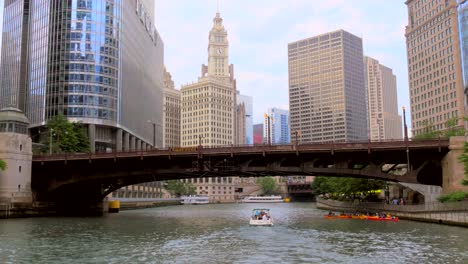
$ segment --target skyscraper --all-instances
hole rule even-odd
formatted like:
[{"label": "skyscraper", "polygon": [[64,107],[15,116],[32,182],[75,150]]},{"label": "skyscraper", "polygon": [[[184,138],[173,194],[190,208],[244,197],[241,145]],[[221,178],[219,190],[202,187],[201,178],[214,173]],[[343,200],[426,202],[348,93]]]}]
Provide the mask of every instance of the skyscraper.
[{"label": "skyscraper", "polygon": [[269,108],[265,117],[264,126],[264,133],[265,137],[264,142],[274,144],[289,144],[290,142],[289,114],[289,111],[277,108]]},{"label": "skyscraper", "polygon": [[[408,9],[408,25],[406,29],[406,36],[409,82],[411,106],[411,117],[413,136],[435,130],[443,130],[447,128],[447,120],[460,117],[464,114],[464,107],[462,77],[462,70],[460,56],[460,47],[457,8],[457,0],[432,1],[420,0],[407,0],[406,4]],[[463,119],[458,119],[458,125],[463,126]]]},{"label": "skyscraper", "polygon": [[367,140],[367,116],[366,93],[364,75],[362,40],[358,37],[342,30],[332,32],[288,44],[289,88],[290,118],[291,134],[299,133],[301,142],[346,142]]},{"label": "skyscraper", "polygon": [[237,126],[236,130],[240,130],[237,133],[237,144],[249,144],[247,145],[253,144],[253,98],[250,96],[240,94],[238,90],[236,97],[237,103],[237,114],[236,112],[237,119],[236,126]]},{"label": "skyscraper", "polygon": [[236,104],[236,85],[234,77],[234,69],[233,64],[229,65],[229,45],[227,37],[227,32],[222,24],[223,20],[218,12],[213,20],[213,26],[209,34],[208,55],[208,66],[202,64],[202,72],[201,76],[196,83],[186,85],[181,88],[182,97],[181,118],[181,147],[192,147],[201,144],[205,146],[212,146],[229,145],[234,144],[235,112]]},{"label": "skyscraper", "polygon": [[[47,121],[55,116],[62,114],[72,121],[82,122],[87,128],[92,150],[126,150],[146,148],[150,145],[162,146],[163,103],[162,98],[163,64],[163,43],[145,6],[141,1],[101,0],[88,1],[74,0],[67,1],[51,0],[9,0],[4,3],[4,12],[1,68],[0,73],[0,108],[11,106],[21,109],[31,121],[30,128],[32,134],[36,134]],[[157,124],[155,132],[148,123],[147,119]]]},{"label": "skyscraper", "polygon": [[364,61],[366,81],[368,104],[369,140],[378,141],[396,139],[402,139],[402,122],[398,112],[397,89],[396,78],[391,69],[379,63],[379,61],[369,57],[364,57]]},{"label": "skyscraper", "polygon": [[[209,34],[208,55],[208,65],[202,65],[202,72],[198,82],[182,86],[181,91],[182,95],[181,118],[181,147],[193,147],[201,144],[203,147],[214,146],[230,145],[235,143],[236,116],[236,83],[234,77],[234,66],[229,64],[229,45],[226,31],[223,25],[223,20],[218,12],[213,20],[213,26]],[[235,188],[239,181],[239,177],[218,177],[216,178],[202,178],[188,179],[184,181],[195,185],[198,194],[208,195],[211,202],[233,202],[235,198]],[[246,108],[242,107],[243,117]]]},{"label": "skyscraper", "polygon": [[164,69],[164,129],[164,148],[175,147],[180,147],[180,126],[181,118],[180,120],[181,112],[180,110],[181,106],[181,95],[180,91],[175,89],[171,74]]}]

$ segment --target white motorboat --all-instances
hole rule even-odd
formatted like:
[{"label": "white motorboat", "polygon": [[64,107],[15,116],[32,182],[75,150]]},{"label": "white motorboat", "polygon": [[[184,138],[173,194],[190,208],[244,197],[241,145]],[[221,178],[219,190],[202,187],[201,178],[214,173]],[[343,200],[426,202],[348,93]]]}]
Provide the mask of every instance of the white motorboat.
[{"label": "white motorboat", "polygon": [[253,226],[273,226],[273,220],[271,217],[270,213],[270,209],[262,208],[264,209],[253,209],[252,214],[250,219],[249,224]]},{"label": "white motorboat", "polygon": [[209,197],[207,196],[189,195],[191,196],[181,196],[181,204],[183,204],[188,205],[188,204],[192,205],[205,204],[209,204]]},{"label": "white motorboat", "polygon": [[275,203],[284,202],[283,198],[279,195],[272,195],[268,196],[250,196],[244,197],[241,201],[241,202],[246,203]]}]

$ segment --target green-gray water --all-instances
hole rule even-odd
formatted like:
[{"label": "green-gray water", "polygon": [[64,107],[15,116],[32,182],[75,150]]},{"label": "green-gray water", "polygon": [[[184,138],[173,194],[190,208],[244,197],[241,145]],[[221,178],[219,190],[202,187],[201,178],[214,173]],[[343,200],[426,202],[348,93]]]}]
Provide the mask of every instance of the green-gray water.
[{"label": "green-gray water", "polygon": [[[126,211],[99,218],[36,218],[0,220],[0,263],[273,263],[455,263],[468,263],[468,229],[464,228],[406,221],[396,223],[347,219],[328,220],[323,218],[324,211],[316,209],[313,203],[284,203],[280,204],[234,204],[166,207],[142,210]],[[247,224],[252,208],[269,207],[276,224],[272,227],[252,227]]]}]

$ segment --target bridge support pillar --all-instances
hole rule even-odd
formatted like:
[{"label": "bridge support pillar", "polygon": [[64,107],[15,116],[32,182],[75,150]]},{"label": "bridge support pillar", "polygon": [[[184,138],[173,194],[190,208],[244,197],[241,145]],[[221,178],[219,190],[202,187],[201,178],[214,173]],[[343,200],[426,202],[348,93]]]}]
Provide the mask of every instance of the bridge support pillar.
[{"label": "bridge support pillar", "polygon": [[116,132],[116,150],[117,152],[121,152],[123,150],[122,147],[123,147],[122,144],[123,137],[122,139],[123,133],[122,129],[118,128]]},{"label": "bridge support pillar", "polygon": [[129,151],[130,149],[129,144],[129,140],[130,136],[127,131],[126,133],[124,130],[123,135],[123,150],[125,151]]},{"label": "bridge support pillar", "polygon": [[135,137],[132,135],[130,135],[129,138],[130,139],[129,146],[130,151],[134,151],[135,149]]},{"label": "bridge support pillar", "polygon": [[141,140],[140,139],[136,139],[136,150],[140,151],[141,149]]},{"label": "bridge support pillar", "polygon": [[90,146],[90,152],[95,152],[96,149],[95,148],[96,130],[96,126],[93,124],[89,124],[88,127],[88,134]]},{"label": "bridge support pillar", "polygon": [[450,137],[450,144],[449,148],[450,150],[447,154],[442,160],[443,178],[443,183],[442,190],[443,194],[444,194],[456,191],[468,191],[468,187],[461,184],[461,183],[464,178],[464,167],[462,163],[457,158],[463,153],[463,149],[465,141],[465,136],[458,136],[456,137]]}]

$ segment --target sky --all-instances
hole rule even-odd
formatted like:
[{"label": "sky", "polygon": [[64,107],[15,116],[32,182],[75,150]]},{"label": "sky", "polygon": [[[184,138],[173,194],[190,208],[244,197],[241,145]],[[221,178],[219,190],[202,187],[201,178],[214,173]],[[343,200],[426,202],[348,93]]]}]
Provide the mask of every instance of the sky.
[{"label": "sky", "polygon": [[[400,115],[402,106],[409,108],[409,97],[405,37],[404,34],[407,23],[407,9],[403,0],[362,0],[356,1],[338,0],[219,0],[219,11],[223,19],[223,23],[228,33],[230,62],[234,65],[237,87],[241,94],[252,96],[254,107],[254,123],[261,123],[265,112],[271,107],[289,109],[288,88],[288,68],[287,47],[288,43],[339,29],[343,29],[362,38],[364,54],[378,60],[382,64],[392,69],[397,78],[398,100]],[[178,90],[181,85],[196,81],[201,71],[201,64],[207,64],[208,35],[217,9],[217,0],[156,0],[155,23],[165,44],[165,62],[167,69],[171,74]]]},{"label": "sky", "polygon": [[[230,63],[234,65],[234,74],[237,81],[237,87],[241,94],[253,96],[254,123],[261,123],[265,112],[272,107],[288,109],[288,68],[287,47],[288,43],[307,38],[334,30],[343,29],[362,38],[365,55],[375,58],[382,64],[392,69],[397,78],[399,111],[401,115],[402,105],[409,109],[409,97],[405,39],[404,33],[407,22],[407,10],[403,0],[361,0],[357,1],[343,0],[163,0],[156,0],[155,25],[163,40],[165,47],[165,64],[175,83],[176,89],[180,89],[181,85],[196,82],[201,72],[201,64],[207,64],[208,35],[215,15],[218,9],[228,32]],[[0,20],[3,21],[3,8],[0,8]],[[0,6],[3,7],[4,0],[0,0]]]}]

